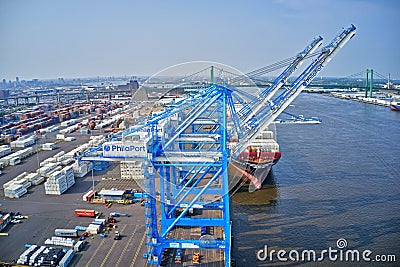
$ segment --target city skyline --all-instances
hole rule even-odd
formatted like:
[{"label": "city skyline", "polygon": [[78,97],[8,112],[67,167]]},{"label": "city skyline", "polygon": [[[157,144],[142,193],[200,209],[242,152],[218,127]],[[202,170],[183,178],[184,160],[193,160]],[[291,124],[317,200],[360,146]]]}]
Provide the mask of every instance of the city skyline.
[{"label": "city skyline", "polygon": [[392,79],[400,79],[400,53],[396,50],[400,39],[396,28],[400,23],[400,3],[396,1],[317,1],[313,0],[299,1],[290,0],[282,1],[201,1],[188,3],[183,1],[154,1],[144,2],[123,0],[111,3],[104,1],[79,1],[58,2],[45,0],[31,1],[4,1],[0,2],[0,34],[4,37],[0,45],[0,78],[9,81],[18,77],[22,80],[45,79],[122,76],[126,75],[149,76],[178,63],[200,60],[219,62],[233,67],[245,73],[296,55],[317,35],[324,36],[324,46],[344,27],[348,27],[352,22],[357,28],[357,32],[351,43],[344,48],[320,75],[324,77],[344,77],[371,68],[386,76],[390,71]]}]

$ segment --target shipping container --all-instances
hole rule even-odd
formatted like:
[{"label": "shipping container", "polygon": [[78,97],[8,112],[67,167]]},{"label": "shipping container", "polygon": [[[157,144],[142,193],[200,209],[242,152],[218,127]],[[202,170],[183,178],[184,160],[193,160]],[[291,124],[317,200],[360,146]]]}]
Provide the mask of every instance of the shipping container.
[{"label": "shipping container", "polygon": [[54,143],[46,143],[42,145],[42,149],[45,150],[51,150],[55,149],[55,147]]},{"label": "shipping container", "polygon": [[55,232],[55,236],[70,237],[78,237],[78,231],[74,229],[56,229]]},{"label": "shipping container", "polygon": [[74,251],[77,252],[81,251],[85,245],[85,241],[78,241],[74,246]]},{"label": "shipping container", "polygon": [[94,195],[94,191],[92,190],[89,191],[83,195],[83,201],[87,201],[90,202]]},{"label": "shipping container", "polygon": [[94,217],[98,215],[99,213],[97,211],[93,210],[78,209],[74,209],[76,210],[74,211],[76,216],[87,217]]},{"label": "shipping container", "polygon": [[14,166],[21,163],[21,161],[19,157],[14,157],[10,159],[9,164],[12,166]]}]

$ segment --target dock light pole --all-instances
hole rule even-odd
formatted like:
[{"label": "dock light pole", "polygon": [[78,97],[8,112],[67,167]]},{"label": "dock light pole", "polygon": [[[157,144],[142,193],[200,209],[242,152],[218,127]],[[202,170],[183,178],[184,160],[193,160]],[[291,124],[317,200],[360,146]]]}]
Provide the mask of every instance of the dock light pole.
[{"label": "dock light pole", "polygon": [[92,186],[93,190],[92,188],[93,192],[95,192],[95,186],[93,172],[93,167],[91,171],[92,181]]},{"label": "dock light pole", "polygon": [[39,155],[38,157],[39,152],[40,142],[41,138],[38,138],[36,142],[36,155],[38,167],[36,168],[38,168],[38,172],[39,176],[41,175],[40,170],[40,166]]},{"label": "dock light pole", "polygon": [[211,85],[215,84],[214,83],[214,66],[211,66],[210,73],[211,79],[210,77]]}]

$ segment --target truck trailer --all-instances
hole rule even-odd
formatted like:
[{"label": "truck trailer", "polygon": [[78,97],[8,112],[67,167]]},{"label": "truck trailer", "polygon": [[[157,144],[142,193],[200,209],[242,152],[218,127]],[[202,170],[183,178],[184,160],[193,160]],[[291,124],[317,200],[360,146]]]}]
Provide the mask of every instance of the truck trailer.
[{"label": "truck trailer", "polygon": [[96,217],[99,213],[97,211],[93,210],[78,209],[74,209],[76,210],[74,211],[76,216],[85,217]]},{"label": "truck trailer", "polygon": [[55,236],[60,237],[78,237],[78,231],[74,229],[55,229]]}]

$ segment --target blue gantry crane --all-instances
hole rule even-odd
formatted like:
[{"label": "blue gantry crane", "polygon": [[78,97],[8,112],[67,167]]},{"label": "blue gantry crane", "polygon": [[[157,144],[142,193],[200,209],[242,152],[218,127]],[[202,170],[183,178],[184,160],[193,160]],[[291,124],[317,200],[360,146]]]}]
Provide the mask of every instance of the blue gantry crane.
[{"label": "blue gantry crane", "polygon": [[[232,150],[234,157],[238,155],[246,146],[250,142],[256,138],[258,134],[276,119],[294,100],[301,92],[331,60],[344,45],[355,35],[356,28],[353,24],[351,26],[341,31],[327,46],[323,47],[316,59],[312,61],[298,77],[292,82],[288,88],[283,89],[283,91],[271,101],[275,93],[273,90],[266,93],[261,102],[257,101],[259,104],[257,107],[258,113],[252,112],[246,118],[242,120],[244,124],[243,130],[239,137],[241,136],[240,140],[234,150]],[[268,87],[265,91],[269,91]]]},{"label": "blue gantry crane", "polygon": [[266,88],[259,94],[257,101],[253,101],[244,106],[238,113],[240,117],[242,117],[244,122],[250,119],[262,109],[263,107],[280,88],[286,83],[288,78],[292,75],[299,66],[301,66],[308,56],[314,52],[322,43],[323,37],[319,36],[313,40],[304,50],[297,54],[295,58],[277,78]]},{"label": "blue gantry crane", "polygon": [[[126,140],[144,129],[148,130],[149,136],[141,140],[144,150],[136,156],[124,153],[120,154],[120,158],[135,158],[143,161],[142,168],[145,179],[145,205],[146,242],[147,250],[145,256],[150,264],[159,266],[163,259],[164,251],[173,249],[181,251],[206,250],[218,250],[223,257],[225,266],[231,266],[231,227],[229,201],[229,186],[228,165],[234,163],[240,152],[277,118],[326,65],[332,58],[350,39],[355,33],[356,28],[352,25],[339,33],[330,44],[322,48],[315,58],[289,86],[285,87],[288,79],[301,64],[321,45],[322,37],[315,38],[277,78],[258,97],[253,97],[229,84],[223,79],[212,80],[194,92],[187,93],[184,99],[164,105],[162,110],[154,113],[141,124],[111,136],[108,142],[102,145],[103,152],[99,157],[92,156],[100,153],[98,147],[88,151],[83,155],[83,160],[98,161],[115,160],[119,156],[108,152],[118,141],[122,151],[128,150],[138,144]],[[238,102],[243,107],[236,110]],[[209,228],[213,229],[212,234],[208,233]]]},{"label": "blue gantry crane", "polygon": [[[170,116],[168,130],[163,137],[153,130],[151,156],[151,166],[147,172],[150,196],[146,204],[148,217],[148,252],[149,262],[156,265],[160,264],[162,252],[166,249],[212,249],[223,250],[225,257],[225,264],[229,266],[231,243],[228,179],[228,172],[227,168],[229,156],[228,145],[228,132],[227,107],[233,102],[232,91],[225,87],[214,83],[207,90],[206,96],[202,98],[202,101],[189,110],[178,112],[176,116]],[[208,235],[198,236],[190,231],[184,231],[179,239],[174,231],[179,227],[195,227],[199,229],[203,227],[220,227],[219,236]],[[161,217],[159,221],[155,220],[157,207],[155,200],[156,188],[159,188],[159,202]]]}]

